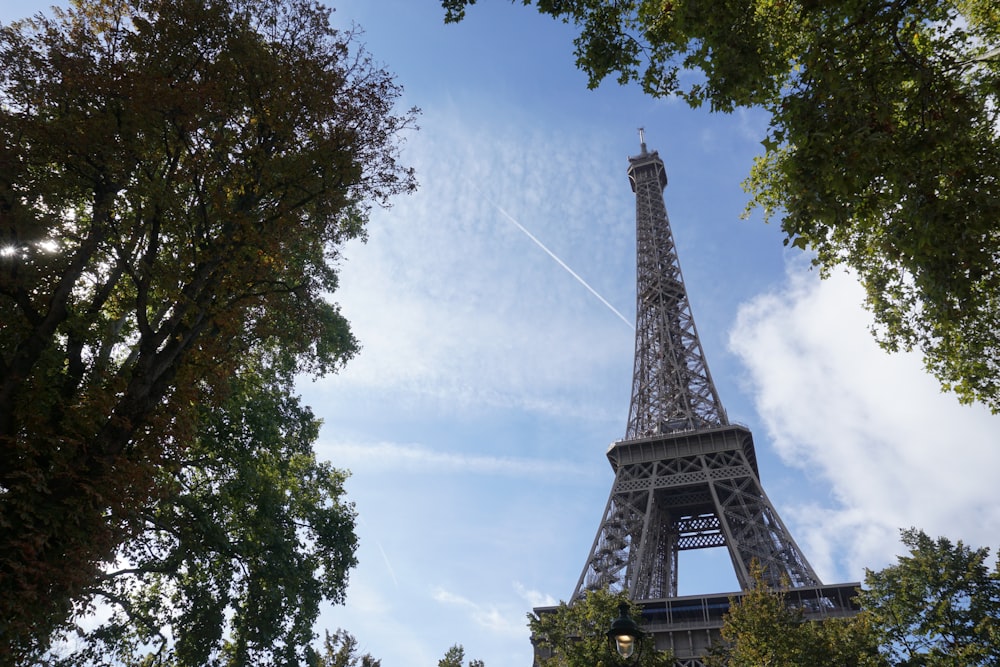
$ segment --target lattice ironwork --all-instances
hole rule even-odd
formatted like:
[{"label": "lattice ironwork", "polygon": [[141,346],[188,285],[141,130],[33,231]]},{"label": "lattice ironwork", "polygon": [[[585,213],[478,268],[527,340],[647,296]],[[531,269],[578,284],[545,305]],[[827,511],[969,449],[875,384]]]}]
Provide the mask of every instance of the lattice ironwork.
[{"label": "lattice ironwork", "polygon": [[[717,437],[698,440],[699,453],[663,461],[641,461],[617,466],[614,485],[592,551],[573,597],[597,588],[627,591],[634,601],[676,597],[678,581],[678,552],[685,550],[727,546],[739,583],[744,590],[751,586],[751,563],[756,560],[763,566],[766,581],[773,585],[816,586],[821,583],[771,504],[745,452],[752,447],[752,434],[743,426],[731,426],[713,430]],[[634,459],[626,450],[645,448],[645,440],[623,441],[613,444],[608,458]],[[684,434],[669,434],[655,438],[666,445]],[[734,446],[734,433],[743,440]]]},{"label": "lattice ironwork", "polygon": [[640,155],[629,158],[628,175],[636,200],[637,258],[637,319],[633,386],[625,440],[614,444],[607,454],[617,475],[595,540],[573,597],[598,587],[627,591],[635,601],[675,597],[678,589],[678,554],[682,550],[727,547],[741,588],[751,586],[751,562],[759,561],[770,584],[788,581],[794,586],[817,586],[820,581],[785,527],[760,485],[751,433],[744,427],[730,425],[710,374],[692,315],[662,194],[668,178],[657,152],[648,152],[643,141]]},{"label": "lattice ironwork", "polygon": [[626,434],[627,439],[669,432],[728,424],[727,419],[716,389],[712,381],[692,315],[662,194],[667,182],[665,168],[656,151],[648,153],[643,141],[641,155],[629,159],[628,175],[636,200],[637,280],[636,340],[632,396]]},{"label": "lattice ironwork", "polygon": [[[854,614],[850,601],[857,583],[824,588],[761,487],[752,436],[746,427],[730,424],[710,374],[692,316],[663,199],[667,178],[662,160],[641,141],[641,155],[629,158],[628,176],[636,199],[637,258],[637,311],[634,377],[625,438],[610,447],[607,454],[616,476],[598,531],[572,598],[594,589],[624,591],[643,607],[643,621],[659,649],[673,651],[677,667],[704,667],[704,658],[721,639],[722,618],[729,605],[730,594],[678,597],[678,563],[681,550],[727,547],[741,589],[750,589],[752,562],[762,565],[766,582],[775,587],[791,585],[807,618]],[[555,608],[538,608],[535,613],[548,613]]]}]

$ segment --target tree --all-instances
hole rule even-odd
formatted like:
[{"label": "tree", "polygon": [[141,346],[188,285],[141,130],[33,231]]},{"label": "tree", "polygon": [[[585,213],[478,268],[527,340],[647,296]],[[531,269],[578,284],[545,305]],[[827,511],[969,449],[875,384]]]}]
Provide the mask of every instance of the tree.
[{"label": "tree", "polygon": [[921,531],[912,528],[902,532],[902,540],[910,555],[899,558],[897,563],[877,572],[868,571],[859,597],[862,607],[877,629],[883,652],[894,665],[924,665],[930,667],[952,667],[1000,664],[1000,558],[992,569],[988,566],[989,548],[973,549],[959,541],[954,544],[944,537],[933,540]]},{"label": "tree", "polygon": [[877,572],[868,570],[858,598],[861,610],[853,617],[805,621],[799,609],[790,608],[782,591],[767,588],[761,581],[739,600],[734,600],[721,632],[727,644],[710,660],[714,667],[762,667],[773,665],[885,667],[960,667],[1000,665],[1000,561],[992,570],[987,566],[988,548],[972,549],[959,542],[953,545],[946,537],[933,540],[921,531],[910,529],[902,532],[903,542],[910,550],[910,555],[899,558],[897,563]]},{"label": "tree", "polygon": [[359,656],[357,652],[357,641],[351,634],[339,628],[332,636],[328,631],[325,633],[324,652],[316,658],[315,667],[380,667],[381,662],[367,653]]},{"label": "tree", "polygon": [[328,10],[306,0],[78,0],[67,10],[0,28],[0,519],[0,662],[21,650],[36,650],[98,584],[118,547],[142,536],[151,507],[178,490],[164,481],[181,472],[205,408],[223,404],[231,377],[258,354],[283,355],[291,371],[321,373],[337,369],[358,347],[337,307],[323,298],[335,289],[339,244],[363,236],[369,208],[416,186],[411,171],[398,164],[399,134],[411,126],[415,112],[393,113],[400,88],[355,45],[353,35],[330,27]]},{"label": "tree", "polygon": [[[621,83],[637,80],[651,96],[679,95],[695,107],[707,102],[713,111],[729,112],[738,107],[760,107],[771,115],[763,155],[756,160],[745,185],[767,218],[780,216],[786,244],[813,251],[824,276],[841,265],[856,272],[867,291],[866,304],[875,317],[874,336],[887,350],[918,349],[928,370],[963,401],[977,400],[1000,412],[1000,184],[1000,9],[994,0],[797,0],[728,0],[711,4],[694,0],[574,0],[523,0],[524,4],[581,27],[576,43],[577,65],[587,73],[592,88],[613,73]],[[474,0],[442,0],[447,21],[459,21]]]},{"label": "tree", "polygon": [[[628,604],[631,616],[636,619],[641,619],[641,608],[628,600],[624,593],[615,594],[605,590],[588,591],[584,596],[569,603],[561,602],[555,610],[538,614],[528,613],[528,622],[536,652],[537,664],[541,667],[592,667],[611,664],[612,656],[606,634],[612,623],[619,615],[619,604]],[[656,650],[651,636],[645,636],[642,641],[639,657],[641,667],[663,667],[673,663],[671,653]]]},{"label": "tree", "polygon": [[[457,644],[451,647],[446,651],[445,655],[438,663],[438,667],[463,667],[465,657],[464,646]],[[484,662],[480,660],[470,660],[467,667],[484,667]]]},{"label": "tree", "polygon": [[321,601],[343,602],[348,570],[355,565],[354,506],[343,501],[345,473],[317,461],[312,446],[318,436],[319,420],[291,394],[293,377],[268,369],[255,372],[246,369],[233,378],[223,405],[204,408],[198,431],[183,458],[161,472],[163,495],[156,503],[140,512],[144,530],[117,550],[116,567],[105,572],[84,592],[110,616],[103,624],[82,616],[67,632],[76,651],[50,660],[61,665],[103,665],[112,657],[124,664],[153,664],[176,667],[211,665],[300,665],[306,660]]},{"label": "tree", "polygon": [[754,573],[755,585],[740,598],[733,601],[721,631],[724,642],[708,659],[709,667],[769,667],[779,665],[793,667],[884,667],[888,664],[879,656],[877,639],[868,617],[832,618],[821,621],[805,620],[802,609],[791,606],[782,591],[768,587],[758,566]]}]

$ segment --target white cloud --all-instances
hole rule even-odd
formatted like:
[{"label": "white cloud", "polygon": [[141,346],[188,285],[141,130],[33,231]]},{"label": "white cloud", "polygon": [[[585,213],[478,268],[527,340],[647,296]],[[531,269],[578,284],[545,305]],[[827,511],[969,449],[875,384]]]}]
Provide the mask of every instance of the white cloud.
[{"label": "white cloud", "polygon": [[549,594],[527,588],[519,582],[515,582],[514,586],[517,594],[529,604],[531,608],[555,606],[559,603],[554,597]]},{"label": "white cloud", "polygon": [[549,479],[557,474],[561,479],[592,474],[592,467],[577,462],[490,456],[436,451],[417,445],[405,445],[393,443],[330,443],[320,442],[318,451],[323,459],[334,461],[337,466],[353,469],[362,465],[369,475],[375,469],[383,470],[389,468],[409,470],[415,469],[446,473],[468,473]]},{"label": "white cloud", "polygon": [[490,633],[527,640],[528,633],[524,620],[524,611],[520,609],[501,609],[493,604],[483,604],[477,603],[457,594],[439,588],[434,591],[433,598],[438,602],[448,606],[459,607],[466,611],[477,625]]},{"label": "white cloud", "polygon": [[757,407],[775,447],[786,463],[830,484],[832,507],[813,502],[790,512],[803,547],[823,577],[862,577],[864,567],[881,568],[899,551],[898,529],[912,526],[973,544],[991,545],[1000,531],[1000,506],[996,501],[996,472],[1000,467],[1000,419],[979,406],[961,406],[953,396],[941,393],[938,383],[924,371],[918,354],[887,355],[868,334],[870,315],[862,309],[863,290],[851,276],[840,273],[822,282],[802,265],[794,264],[788,268],[788,281],[779,291],[761,296],[742,306],[729,343],[747,366]]}]

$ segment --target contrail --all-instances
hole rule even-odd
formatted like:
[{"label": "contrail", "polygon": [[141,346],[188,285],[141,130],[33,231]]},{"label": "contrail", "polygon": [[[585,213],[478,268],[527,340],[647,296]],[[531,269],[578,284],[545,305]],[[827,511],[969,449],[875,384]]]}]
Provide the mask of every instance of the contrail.
[{"label": "contrail", "polygon": [[623,315],[565,263],[498,204],[492,200],[481,191],[479,191],[483,198],[492,205],[505,217],[572,276],[594,296],[624,322],[628,326],[634,331],[634,325]]},{"label": "contrail", "polygon": [[[376,537],[374,541],[383,559],[387,570],[394,584],[398,589],[398,582],[394,570],[384,549],[380,541]],[[360,525],[367,525],[363,518],[358,517],[357,522]]]},{"label": "contrail", "polygon": [[394,570],[382,545],[378,540],[375,540],[379,550],[380,551],[390,576],[393,581],[396,588],[398,588],[398,582]]}]

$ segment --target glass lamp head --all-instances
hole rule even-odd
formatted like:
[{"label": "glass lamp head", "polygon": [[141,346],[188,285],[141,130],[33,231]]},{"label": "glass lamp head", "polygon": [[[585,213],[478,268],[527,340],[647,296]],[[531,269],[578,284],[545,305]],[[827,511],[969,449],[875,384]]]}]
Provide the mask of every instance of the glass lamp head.
[{"label": "glass lamp head", "polygon": [[628,604],[623,603],[619,605],[619,617],[612,624],[607,636],[614,651],[625,660],[629,660],[635,655],[642,633],[637,624],[630,616]]},{"label": "glass lamp head", "polygon": [[635,637],[630,635],[618,635],[615,638],[617,652],[622,658],[627,659],[631,657],[635,650]]}]

